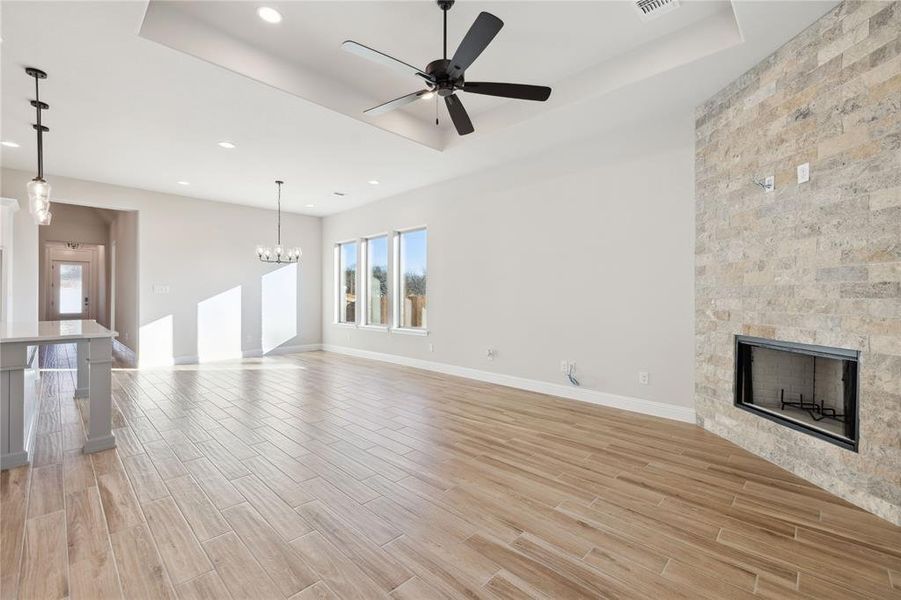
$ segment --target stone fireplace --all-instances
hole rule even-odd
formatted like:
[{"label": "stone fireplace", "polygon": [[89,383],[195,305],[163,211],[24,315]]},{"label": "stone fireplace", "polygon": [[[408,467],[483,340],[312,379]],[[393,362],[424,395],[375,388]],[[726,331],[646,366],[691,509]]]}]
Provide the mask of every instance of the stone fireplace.
[{"label": "stone fireplace", "polygon": [[[897,166],[901,140],[900,76],[901,2],[843,2],[696,109],[696,333],[695,402],[699,425],[892,522],[901,525],[901,169]],[[745,401],[737,336],[857,352],[857,418],[850,436],[843,423],[824,416],[827,406],[848,416],[839,370],[850,357],[823,356],[812,363],[807,355],[784,360],[790,372],[777,371],[780,348],[752,346],[751,403]],[[775,187],[767,192],[751,181],[774,175]],[[797,167],[809,164],[809,181],[798,177]],[[826,376],[836,389],[820,389]],[[790,403],[783,407],[782,389]]]},{"label": "stone fireplace", "polygon": [[849,450],[856,451],[858,445],[857,408],[859,351],[741,336],[736,336],[735,359],[735,402],[736,406],[779,424],[833,443]]}]

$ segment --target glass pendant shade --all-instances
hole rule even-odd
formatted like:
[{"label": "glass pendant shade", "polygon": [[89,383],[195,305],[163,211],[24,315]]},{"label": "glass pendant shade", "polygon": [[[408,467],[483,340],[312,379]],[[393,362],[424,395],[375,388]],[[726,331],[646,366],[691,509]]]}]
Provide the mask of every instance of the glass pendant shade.
[{"label": "glass pendant shade", "polygon": [[42,226],[47,226],[51,225],[52,215],[49,210],[42,210],[34,216],[34,220],[37,225]]},{"label": "glass pendant shade", "polygon": [[29,210],[36,223],[40,225],[45,225],[50,223],[51,216],[49,211],[50,205],[50,201],[51,185],[41,178],[35,178],[28,182],[27,187],[27,191],[29,199]]}]

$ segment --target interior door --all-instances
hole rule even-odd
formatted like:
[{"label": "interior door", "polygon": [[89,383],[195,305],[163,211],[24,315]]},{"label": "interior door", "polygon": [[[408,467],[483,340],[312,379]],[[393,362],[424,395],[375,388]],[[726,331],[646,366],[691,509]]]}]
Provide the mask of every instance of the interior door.
[{"label": "interior door", "polygon": [[93,309],[91,263],[87,261],[53,260],[51,267],[52,271],[51,292],[51,318],[55,320],[84,319],[90,319]]}]

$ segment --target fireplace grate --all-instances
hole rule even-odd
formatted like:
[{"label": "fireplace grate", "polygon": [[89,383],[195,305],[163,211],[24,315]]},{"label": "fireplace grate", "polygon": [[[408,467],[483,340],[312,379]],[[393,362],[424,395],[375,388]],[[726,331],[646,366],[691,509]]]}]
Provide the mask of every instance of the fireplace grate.
[{"label": "fireplace grate", "polygon": [[785,400],[785,389],[780,389],[780,402],[782,411],[787,406],[806,410],[815,421],[820,421],[826,418],[830,418],[845,423],[845,415],[836,413],[835,409],[831,407],[825,406],[813,399],[808,402],[804,401],[803,394],[799,394],[799,401],[789,401]]}]

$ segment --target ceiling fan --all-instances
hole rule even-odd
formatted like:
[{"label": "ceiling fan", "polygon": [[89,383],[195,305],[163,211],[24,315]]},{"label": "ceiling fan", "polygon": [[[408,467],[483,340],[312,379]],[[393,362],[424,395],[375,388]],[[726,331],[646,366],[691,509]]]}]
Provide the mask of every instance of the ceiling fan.
[{"label": "ceiling fan", "polygon": [[451,59],[447,59],[447,11],[454,5],[454,0],[436,0],[444,15],[444,58],[432,61],[422,70],[388,55],[351,40],[345,41],[342,46],[347,51],[378,63],[418,77],[424,81],[426,88],[389,101],[364,111],[365,115],[376,116],[421,99],[428,99],[436,94],[443,97],[452,121],[459,135],[466,135],[474,131],[473,123],[455,91],[510,98],[538,101],[546,101],[551,93],[551,87],[522,84],[487,82],[468,82],[464,80],[465,71],[481,54],[503,26],[503,21],[488,12],[480,12]]}]

